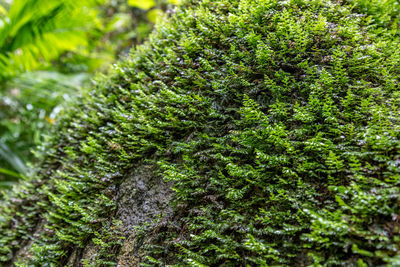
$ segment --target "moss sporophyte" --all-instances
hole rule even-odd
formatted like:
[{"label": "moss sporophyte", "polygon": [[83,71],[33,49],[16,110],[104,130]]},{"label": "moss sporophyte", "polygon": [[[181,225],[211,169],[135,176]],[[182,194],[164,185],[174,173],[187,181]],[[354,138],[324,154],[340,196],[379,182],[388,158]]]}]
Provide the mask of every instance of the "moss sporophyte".
[{"label": "moss sporophyte", "polygon": [[90,96],[71,107],[68,114],[56,121],[51,139],[28,180],[15,187],[1,203],[0,222],[0,261],[5,266],[101,266],[110,265],[129,266],[337,266],[396,266],[400,264],[399,248],[400,244],[400,155],[399,78],[400,72],[399,1],[357,0],[334,1],[306,0],[273,1],[269,0],[195,0],[183,3],[172,15],[161,22],[145,44],[134,49],[129,56],[113,67],[110,74],[96,81]]}]

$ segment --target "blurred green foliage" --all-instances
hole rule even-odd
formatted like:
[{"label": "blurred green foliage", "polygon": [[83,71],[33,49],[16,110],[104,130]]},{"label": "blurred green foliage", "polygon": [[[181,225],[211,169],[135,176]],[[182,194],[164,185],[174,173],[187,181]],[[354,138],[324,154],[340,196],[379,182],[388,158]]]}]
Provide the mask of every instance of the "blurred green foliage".
[{"label": "blurred green foliage", "polygon": [[92,7],[97,4],[97,0],[81,0],[78,5],[75,0],[14,0],[8,10],[3,16],[1,21],[0,40],[0,71],[2,80],[14,76],[20,72],[37,69],[46,65],[51,66],[51,61],[57,58],[66,51],[77,51],[80,49],[89,47],[88,32],[100,26],[100,21],[97,15],[97,11]]},{"label": "blurred green foliage", "polygon": [[128,53],[129,47],[141,43],[151,31],[153,23],[163,10],[166,10],[168,1],[148,1],[106,0],[15,0],[13,1],[0,1],[0,187],[6,187],[25,174],[28,169],[26,165],[32,157],[32,149],[43,141],[44,136],[57,119],[57,115],[63,106],[77,97],[81,97],[83,88],[88,84],[93,73],[99,70],[103,71],[119,57]]},{"label": "blurred green foliage", "polygon": [[82,84],[88,77],[86,73],[70,74],[64,74],[54,71],[38,71],[25,73],[15,78],[8,83],[9,88],[0,95],[0,147],[1,167],[0,171],[3,175],[3,179],[0,182],[0,186],[10,185],[10,171],[18,173],[12,177],[17,179],[20,174],[24,174],[27,170],[26,163],[31,155],[30,149],[34,146],[38,145],[43,139],[42,134],[53,124],[60,109],[59,104],[64,101],[69,101],[71,97],[70,94],[77,91],[76,88]]}]

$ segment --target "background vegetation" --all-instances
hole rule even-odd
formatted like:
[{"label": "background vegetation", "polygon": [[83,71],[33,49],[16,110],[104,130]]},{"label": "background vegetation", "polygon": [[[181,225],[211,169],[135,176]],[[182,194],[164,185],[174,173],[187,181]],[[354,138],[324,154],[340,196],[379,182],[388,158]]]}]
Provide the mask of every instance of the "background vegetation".
[{"label": "background vegetation", "polygon": [[134,0],[20,0],[4,1],[0,2],[0,187],[7,187],[20,178],[29,170],[27,166],[32,156],[32,149],[43,141],[47,132],[52,126],[62,108],[75,98],[85,94],[85,88],[96,71],[106,71],[106,67],[114,62],[122,55],[126,55],[130,47],[142,42],[151,30],[153,24],[164,11],[169,3],[177,3],[176,1]]}]

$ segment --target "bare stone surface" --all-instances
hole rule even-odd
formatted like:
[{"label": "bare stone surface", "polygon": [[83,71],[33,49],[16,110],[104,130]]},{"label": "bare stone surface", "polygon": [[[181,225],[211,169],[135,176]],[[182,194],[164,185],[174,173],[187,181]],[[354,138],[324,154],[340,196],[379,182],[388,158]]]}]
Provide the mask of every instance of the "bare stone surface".
[{"label": "bare stone surface", "polygon": [[[156,219],[168,217],[172,212],[169,203],[171,196],[172,190],[170,189],[171,185],[165,182],[162,178],[154,174],[155,167],[148,165],[139,165],[119,184],[115,200],[117,204],[117,213],[108,219],[121,221],[124,239],[123,244],[118,253],[117,266],[122,267],[140,266],[139,265],[145,255],[142,249],[144,244],[149,242],[146,237],[140,236],[137,232],[137,227],[146,226],[155,229],[160,222]],[[99,248],[93,242],[89,242],[84,249],[76,248],[69,258],[67,266],[79,267],[83,266],[83,262],[90,265],[95,265],[95,258]]]},{"label": "bare stone surface", "polygon": [[143,256],[141,248],[147,242],[137,235],[137,227],[145,224],[151,228],[156,227],[160,217],[168,217],[172,212],[171,208],[169,204],[172,193],[170,184],[166,183],[162,178],[154,174],[155,167],[148,165],[141,165],[134,170],[119,186],[119,191],[117,195],[117,203],[118,207],[116,216],[122,223],[125,239],[123,246],[120,251],[118,259],[118,266],[138,266]]},{"label": "bare stone surface", "polygon": [[152,223],[152,221],[160,216],[166,215],[171,213],[170,207],[168,206],[172,192],[170,188],[170,184],[166,183],[162,178],[155,175],[153,171],[154,167],[147,165],[143,165],[136,168],[131,175],[124,180],[120,185],[117,197],[117,202],[118,208],[116,218],[122,221],[124,233],[128,235],[134,232],[136,226],[139,226],[144,223]]}]

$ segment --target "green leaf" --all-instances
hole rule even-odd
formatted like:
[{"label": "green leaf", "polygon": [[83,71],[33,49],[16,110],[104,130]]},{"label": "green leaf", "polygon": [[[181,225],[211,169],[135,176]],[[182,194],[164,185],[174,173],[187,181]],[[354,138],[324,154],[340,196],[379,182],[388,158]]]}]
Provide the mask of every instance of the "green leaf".
[{"label": "green leaf", "polygon": [[163,16],[164,12],[160,9],[154,9],[150,10],[147,14],[147,18],[153,23],[156,23],[157,19],[158,19]]},{"label": "green leaf", "polygon": [[6,15],[7,13],[6,9],[0,4],[0,15]]},{"label": "green leaf", "polygon": [[21,178],[21,175],[11,170],[6,169],[4,168],[0,168],[0,173],[15,177],[16,178]]},{"label": "green leaf", "polygon": [[179,5],[181,2],[181,0],[168,0],[168,2],[175,5]]},{"label": "green leaf", "polygon": [[26,168],[25,165],[21,159],[5,144],[4,143],[0,143],[0,157],[1,157],[7,161],[14,169],[21,173],[25,173],[26,172]]},{"label": "green leaf", "polygon": [[128,4],[134,7],[140,8],[146,10],[147,10],[155,6],[156,4],[154,0],[128,0]]}]

